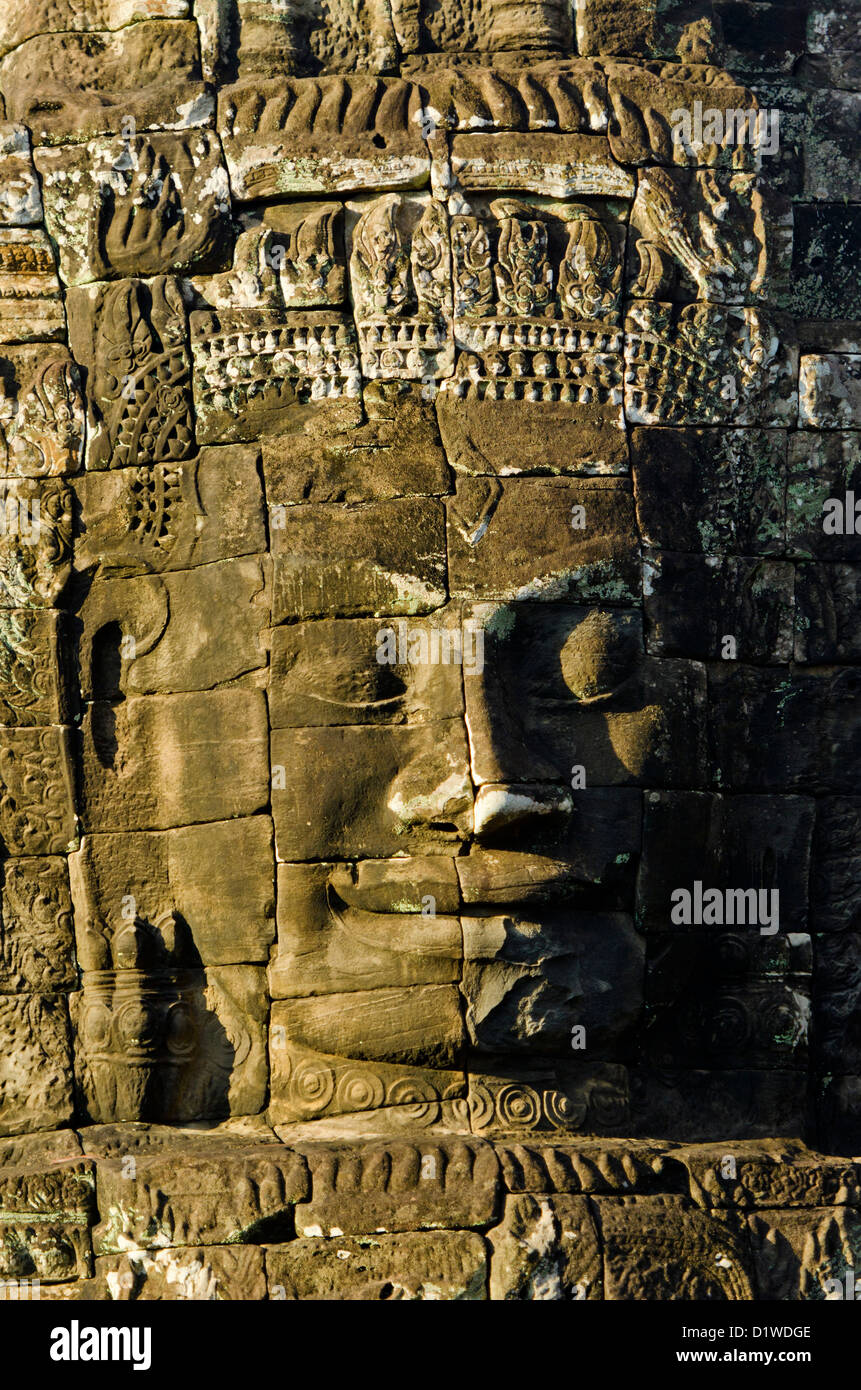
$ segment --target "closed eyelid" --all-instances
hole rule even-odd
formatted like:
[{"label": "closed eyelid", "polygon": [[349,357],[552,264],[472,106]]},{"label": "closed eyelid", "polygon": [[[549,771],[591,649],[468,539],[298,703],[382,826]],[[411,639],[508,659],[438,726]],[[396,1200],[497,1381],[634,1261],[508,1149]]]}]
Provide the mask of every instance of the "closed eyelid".
[{"label": "closed eyelid", "polygon": [[[351,709],[383,709],[397,707],[403,697],[403,682],[368,660],[362,662],[350,661],[347,657],[315,663],[312,653],[306,649],[293,663],[288,664],[282,678],[295,694],[330,706]],[[382,680],[386,681],[390,693],[379,694],[379,687]],[[394,679],[402,688],[391,691]]]},{"label": "closed eyelid", "polygon": [[403,695],[399,694],[376,700],[369,699],[356,701],[342,699],[336,696],[329,696],[313,689],[309,689],[302,692],[306,698],[313,699],[322,704],[326,704],[335,707],[353,709],[383,709],[390,706],[397,706],[403,702]]}]

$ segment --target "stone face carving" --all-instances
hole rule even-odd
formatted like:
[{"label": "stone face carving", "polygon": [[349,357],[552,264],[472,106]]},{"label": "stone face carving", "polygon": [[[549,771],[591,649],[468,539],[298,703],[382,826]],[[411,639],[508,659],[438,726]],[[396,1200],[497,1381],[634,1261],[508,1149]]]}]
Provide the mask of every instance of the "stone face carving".
[{"label": "stone face carving", "polygon": [[742,49],[744,6],[718,16],[697,0],[119,0],[26,0],[0,17],[0,1280],[40,1278],[52,1298],[603,1300],[813,1298],[855,1263],[859,1165],[811,1153],[800,1140],[856,1154],[861,1093],[858,849],[859,329],[851,279],[853,61],[835,16],[819,15],[781,51]]}]

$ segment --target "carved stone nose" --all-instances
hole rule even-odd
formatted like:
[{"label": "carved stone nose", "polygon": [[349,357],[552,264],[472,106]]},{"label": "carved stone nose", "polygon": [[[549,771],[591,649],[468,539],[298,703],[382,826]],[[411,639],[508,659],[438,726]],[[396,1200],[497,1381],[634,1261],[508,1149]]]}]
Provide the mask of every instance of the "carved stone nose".
[{"label": "carved stone nose", "polygon": [[476,793],[474,813],[474,832],[479,837],[495,834],[521,822],[569,816],[573,809],[573,798],[566,788],[556,785],[540,783],[495,783],[482,785]]}]

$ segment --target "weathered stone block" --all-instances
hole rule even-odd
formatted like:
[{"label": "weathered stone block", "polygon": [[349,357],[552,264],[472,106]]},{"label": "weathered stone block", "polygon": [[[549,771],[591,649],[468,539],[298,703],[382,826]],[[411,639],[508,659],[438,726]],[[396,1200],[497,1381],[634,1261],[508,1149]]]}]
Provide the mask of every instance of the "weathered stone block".
[{"label": "weathered stone block", "polygon": [[271,526],[275,530],[276,508],[298,503],[375,501],[391,497],[446,494],[450,489],[446,454],[441,443],[428,388],[406,381],[364,381],[362,399],[365,419],[359,424],[327,423],[319,411],[306,423],[303,432],[263,439],[261,447]]},{"label": "weathered stone block", "polygon": [[585,1197],[520,1195],[506,1197],[503,1223],[486,1233],[491,1249],[489,1290],[491,1299],[527,1301],[597,1300],[603,1297],[602,1255],[589,1203]]},{"label": "weathered stone block", "polygon": [[[387,896],[395,899],[391,904],[367,907],[358,871],[374,867],[374,861],[364,860],[350,872],[351,866],[327,864],[278,864],[278,948],[270,969],[270,983],[274,999],[362,989],[455,982],[459,977],[462,948],[456,879],[451,859],[379,861],[380,868],[400,869],[401,878],[392,877]],[[433,897],[433,916],[422,910],[428,905],[425,894]],[[408,873],[415,864],[415,878]]]},{"label": "weathered stone block", "polygon": [[441,52],[457,55],[467,43],[479,50],[497,54],[501,61],[519,50],[526,50],[529,57],[571,48],[572,36],[568,8],[557,0],[541,0],[526,7],[482,6],[474,0],[457,3],[447,0],[437,6],[425,0],[398,0],[393,7],[398,42],[404,54]]},{"label": "weathered stone block", "polygon": [[857,1164],[814,1154],[797,1140],[771,1140],[731,1142],[692,1146],[677,1156],[690,1176],[692,1197],[703,1206],[716,1209],[773,1208],[804,1208],[848,1204],[856,1208],[861,1198],[861,1171]]},{"label": "weathered stone block", "polygon": [[485,1138],[513,1142],[516,1136],[563,1134],[615,1134],[631,1129],[629,1076],[625,1066],[609,1062],[567,1062],[561,1053],[548,1059],[520,1056],[514,1066],[508,1056],[482,1056],[476,1060],[488,1070],[469,1072],[468,1111],[472,1132]]},{"label": "weathered stone block", "polygon": [[454,984],[430,984],[401,988],[383,988],[280,1001],[274,1008],[275,1025],[283,1027],[286,1041],[299,1047],[363,1060],[401,1062],[407,1065],[449,1068],[457,1063],[465,1037],[458,991]]},{"label": "weathered stone block", "polygon": [[[702,785],[704,773],[705,670],[696,662],[643,658],[640,614],[624,610],[526,602],[503,605],[475,605],[470,612],[485,634],[483,674],[465,678],[465,701],[469,725],[472,775],[475,784],[521,784],[519,793],[535,798],[545,781],[558,784],[545,809],[546,822],[564,822],[575,807],[567,788],[663,784],[683,778],[688,785]],[[539,819],[538,806],[520,802],[524,818]]]},{"label": "weathered stone block", "polygon": [[807,1121],[808,1107],[808,1084],[806,1074],[800,1071],[754,1070],[702,1070],[683,1067],[655,1070],[640,1066],[632,1069],[631,1126],[635,1134],[649,1136],[658,1133],[680,1141],[699,1142],[717,1135],[733,1135],[735,1139],[766,1138],[774,1134],[801,1134]]},{"label": "weathered stone block", "polygon": [[504,483],[486,478],[458,478],[455,500],[448,504],[448,545],[452,595],[479,599],[625,603],[635,601],[639,590],[638,551],[630,483],[613,479],[509,479]]},{"label": "weathered stone block", "polygon": [[472,1045],[479,1051],[570,1055],[574,1033],[583,1028],[579,1039],[590,1058],[618,1055],[633,1024],[639,1019],[643,997],[644,947],[629,918],[621,914],[590,914],[575,911],[529,911],[497,916],[465,915],[462,919],[464,938],[464,967],[461,987],[466,1003],[466,1024]]},{"label": "weathered stone block", "polygon": [[64,996],[38,993],[0,996],[0,1135],[13,1135],[62,1126],[71,1121],[73,1108],[68,1013]]},{"label": "weathered stone block", "polygon": [[[672,58],[677,51],[693,62],[701,60],[696,40],[702,30],[700,42],[705,61],[709,56],[714,39],[711,3],[692,3],[688,0],[672,0],[663,4],[648,0],[575,0],[574,12],[578,52],[597,54]],[[688,36],[689,28],[695,33]]]},{"label": "weathered stone block", "polygon": [[266,666],[264,630],[269,624],[269,599],[262,560],[248,556],[172,573],[123,579],[96,578],[77,614],[83,623],[79,649],[82,655],[80,681],[83,700],[115,699],[122,695],[172,694],[211,689]]},{"label": "weathered stone block", "polygon": [[40,190],[33,165],[29,130],[25,126],[2,122],[0,126],[0,223],[10,226],[28,226],[41,222],[43,213]]},{"label": "weathered stone block", "polygon": [[844,429],[857,424],[861,407],[861,354],[824,354],[802,357],[800,363],[799,398],[799,424],[805,428]]},{"label": "weathered stone block", "polygon": [[476,133],[455,135],[451,143],[449,190],[516,190],[557,198],[585,196],[633,197],[635,183],[630,173],[615,162],[607,138],[597,135],[566,135],[531,132],[517,135]]},{"label": "weathered stone block", "polygon": [[[25,476],[0,482],[0,609],[46,608],[57,604],[67,585],[71,571],[72,533],[72,500],[69,488],[57,477]],[[52,457],[58,462],[50,435],[33,451],[25,447],[24,455],[35,473],[50,472]]]},{"label": "weathered stone block", "polygon": [[861,884],[857,870],[858,855],[861,851],[861,800],[855,796],[821,798],[817,802],[810,891],[810,919],[812,931],[861,930]]},{"label": "weathered stone block", "polygon": [[861,93],[835,90],[820,90],[811,93],[810,110],[814,134],[807,144],[804,168],[804,193],[806,197],[838,204],[861,201],[861,184],[854,155],[854,135],[861,118]]},{"label": "weathered stone block", "polygon": [[311,1174],[312,1200],[300,1203],[296,1210],[296,1230],[300,1236],[377,1234],[410,1230],[480,1228],[490,1225],[496,1217],[500,1167],[492,1147],[475,1139],[445,1139],[428,1142],[394,1141],[384,1145],[368,1143],[350,1150],[334,1146],[302,1147]]},{"label": "weathered stone block", "polygon": [[648,930],[671,931],[672,892],[682,887],[689,891],[698,879],[704,888],[775,888],[779,894],[779,919],[781,931],[804,931],[808,925],[807,902],[815,803],[811,798],[798,796],[732,795],[675,791],[649,791],[645,799],[643,857],[637,885],[637,921]]},{"label": "weathered stone block", "polygon": [[169,572],[266,551],[266,537],[261,482],[257,471],[258,449],[239,446],[204,448],[198,458],[173,467],[162,463],[149,468],[90,473],[75,481],[75,491],[86,530],[76,537],[75,568],[86,572],[98,567],[103,577]]},{"label": "weathered stone block", "polygon": [[118,1255],[101,1257],[95,1261],[95,1272],[100,1298],[116,1301],[249,1301],[266,1299],[267,1290],[263,1250],[252,1246],[208,1246],[195,1248],[158,1250],[134,1250]]},{"label": "weathered stone block", "polygon": [[[51,245],[46,234],[40,230],[16,226],[0,229],[0,342],[46,341],[65,338],[65,317],[62,297]],[[0,136],[0,182],[5,173]]]},{"label": "weathered stone block", "polygon": [[438,608],[446,599],[446,561],[443,507],[433,499],[404,499],[372,504],[346,511],[329,506],[305,505],[285,508],[282,526],[272,529],[273,575],[273,620],[367,614],[414,614]]},{"label": "weathered stone block", "polygon": [[552,814],[543,815],[540,802],[534,806],[535,820],[514,814],[508,824],[514,837],[527,824],[530,829],[530,853],[512,846],[473,845],[469,853],[453,860],[466,910],[506,912],[513,904],[528,911],[565,903],[602,905],[613,909],[631,905],[642,838],[642,795],[636,788],[584,788],[578,791],[569,818],[556,819]]},{"label": "weathered stone block", "polygon": [[302,1239],[267,1249],[266,1260],[270,1298],[329,1300],[378,1300],[479,1301],[486,1298],[487,1262],[485,1243],[478,1234],[446,1231],[374,1236],[373,1240],[342,1236],[334,1240]]},{"label": "weathered stone block", "polygon": [[753,927],[731,933],[712,929],[708,937],[677,933],[650,937],[645,986],[645,1052],[656,1067],[677,1066],[779,1069],[806,1068],[811,1004],[811,939],[799,933],[773,939],[760,937]]},{"label": "weathered stone block", "polygon": [[[183,134],[168,133],[93,140],[85,145],[53,149],[41,146],[33,155],[41,179],[47,228],[59,252],[60,273],[66,285],[80,285],[99,280],[164,274],[193,268],[200,270],[220,268],[231,245],[228,178],[217,139],[211,131],[201,130]],[[137,25],[125,32],[146,38]]]},{"label": "weathered stone block", "polygon": [[39,855],[60,854],[67,850],[76,833],[76,822],[73,800],[71,757],[69,732],[66,728],[51,727],[36,729],[12,729],[5,731],[0,760],[0,842],[8,855]]},{"label": "weathered stone block", "polygon": [[659,549],[702,552],[713,555],[733,554],[754,555],[780,552],[784,537],[784,495],[786,484],[786,438],[782,431],[770,430],[697,429],[635,429],[632,433],[632,451],[638,522],[645,544]]},{"label": "weathered stone block", "polygon": [[[476,116],[485,123],[483,129],[602,132],[607,128],[606,83],[600,63],[591,58],[545,57],[525,44],[523,52],[498,52],[493,59],[483,57],[478,65],[440,64],[420,58],[404,61],[403,70],[415,74],[427,94],[426,112],[431,107],[434,113],[430,120],[436,131],[468,132],[477,128]],[[495,10],[496,16],[516,16],[519,21],[528,23],[535,15],[535,8],[528,10]],[[427,136],[433,149],[435,132]]]},{"label": "weathered stone block", "polygon": [[92,1260],[89,1228],[95,1217],[95,1174],[91,1163],[74,1157],[52,1158],[44,1151],[42,1155],[25,1149],[18,1154],[6,1154],[0,1172],[0,1279],[36,1280],[43,1283],[83,1278],[90,1273]]},{"label": "weathered stone block", "polygon": [[53,610],[37,609],[0,610],[0,727],[36,727],[67,723],[71,719],[74,700],[70,687],[71,649],[68,625],[64,615]]},{"label": "weathered stone block", "polygon": [[[353,323],[342,311],[323,309],[283,312],[279,305],[259,308],[255,298],[247,308],[247,293],[236,307],[192,312],[190,322],[197,436],[202,443],[245,441],[314,427],[331,432],[358,426],[362,421],[358,348]],[[272,248],[264,254],[274,256]]]},{"label": "weathered stone block", "polygon": [[[278,1144],[257,1145],[225,1139],[197,1137],[175,1154],[169,1150],[128,1151],[134,1162],[124,1161],[123,1137],[120,1130],[97,1169],[97,1198],[102,1220],[92,1233],[96,1255],[122,1254],[131,1248],[150,1253],[161,1248],[253,1245],[290,1238],[293,1233],[293,1207],[308,1196],[308,1177],[304,1158]],[[92,1147],[92,1139],[87,1134],[87,1148]]]},{"label": "weathered stone block", "polygon": [[[423,187],[429,179],[430,162],[421,134],[421,95],[418,87],[400,79],[356,74],[344,78],[250,80],[221,88],[218,99],[218,124],[234,198],[240,202],[281,195],[333,193],[362,190]],[[334,101],[338,114],[326,114]]]},{"label": "weathered stone block", "polygon": [[[461,1072],[381,1062],[358,1062],[293,1045],[289,1042],[290,1016],[277,1001],[273,1004],[270,1039],[272,1061],[271,1098],[267,1116],[285,1142],[291,1143],[293,1127],[301,1125],[303,1136],[312,1137],[321,1121],[355,1118],[366,1114],[372,1125],[382,1123],[381,1133],[387,1133],[387,1121],[404,1132],[433,1129],[442,1117],[452,1118],[452,1101],[459,1101],[466,1093],[466,1080]],[[468,1123],[462,1129],[468,1134]]]},{"label": "weathered stone block", "polygon": [[266,962],[274,934],[272,821],[264,815],[156,832],[86,835],[79,851],[70,857],[79,958],[84,970],[105,968],[111,963],[108,947],[111,936],[136,915],[154,924],[174,913],[189,937],[185,947],[193,949],[204,966]]},{"label": "weathered stone block", "polygon": [[815,952],[814,995],[817,1025],[816,1037],[817,1051],[821,1068],[830,1073],[857,1074],[861,1069],[861,1013],[858,1002],[861,983],[861,936],[850,929],[815,937]]},{"label": "weathered stone block", "polygon": [[72,288],[67,295],[70,342],[77,362],[87,369],[89,421],[86,467],[91,470],[160,464],[175,464],[195,454],[187,320],[179,282],[172,276],[160,276],[150,282],[137,279]]},{"label": "weathered stone block", "polygon": [[824,561],[861,562],[861,531],[856,531],[857,499],[861,502],[861,435],[850,430],[816,432],[805,430],[789,435],[786,521],[788,546],[792,553],[807,557],[814,556]]},{"label": "weathered stone block", "polygon": [[[644,610],[649,627],[648,650],[655,656],[679,656],[710,660],[731,654],[732,658],[769,664],[790,661],[793,650],[793,625],[794,569],[790,562],[715,555],[700,556],[662,551],[649,553],[644,562]],[[679,606],[679,591],[697,591],[697,612]]]},{"label": "weathered stone block", "polygon": [[604,1297],[613,1300],[688,1300],[693,1299],[748,1300],[753,1297],[751,1261],[747,1243],[722,1223],[704,1215],[679,1196],[640,1196],[619,1198],[597,1197],[592,1203],[604,1255]]},{"label": "weathered stone block", "polygon": [[142,961],[143,969],[131,967],[122,959],[113,961],[117,969],[84,972],[82,992],[71,997],[72,1018],[76,1034],[76,1073],[82,1108],[92,1122],[161,1121],[178,1124],[255,1114],[264,1108],[268,1082],[265,973],[253,965],[216,966],[206,970],[182,969],[182,961],[172,969]]},{"label": "weathered stone block", "polygon": [[85,8],[76,0],[31,0],[26,5],[4,16],[0,30],[0,51],[4,54],[35,35],[72,32],[113,31],[131,22],[155,18],[186,19],[189,8],[188,0],[89,0]]},{"label": "weathered stone block", "polygon": [[800,564],[795,568],[795,659],[800,662],[814,664],[858,662],[861,658],[861,638],[855,620],[861,594],[861,566],[845,564]]},{"label": "weathered stone block", "polygon": [[[191,822],[214,821],[251,815],[268,807],[267,720],[264,694],[251,686],[202,693],[134,697],[114,705],[102,700],[89,705],[83,726],[82,820],[88,832],[163,829]],[[153,761],[153,749],[162,749],[165,762]]]},{"label": "weathered stone block", "polygon": [[839,320],[856,318],[861,312],[861,292],[859,288],[859,241],[861,237],[861,210],[857,205],[840,203],[798,204],[794,211],[794,241],[793,272],[788,306],[799,318],[815,320]]},{"label": "weathered stone block", "polygon": [[[798,349],[794,324],[788,316],[776,310],[699,300],[680,306],[652,298],[663,289],[661,268],[673,255],[665,240],[674,241],[675,231],[671,213],[669,234],[660,231],[643,262],[636,290],[647,298],[633,301],[625,321],[625,350],[626,372],[625,411],[628,422],[645,425],[706,426],[722,423],[755,427],[793,426],[798,418]],[[649,170],[650,180],[670,185],[654,201],[674,209],[679,195],[667,170]],[[700,292],[709,288],[706,280]]]},{"label": "weathered stone block", "polygon": [[[274,10],[263,0],[239,0],[229,26],[221,12],[221,65],[225,66],[234,60],[242,77],[258,74],[265,77],[298,74],[396,71],[398,54],[390,5],[364,4],[334,7],[317,2],[307,5],[298,0],[288,0]],[[194,12],[200,20],[199,7]]]},{"label": "weathered stone block", "polygon": [[[180,131],[202,127],[213,122],[215,103],[200,79],[198,37],[195,22],[153,21],[125,24],[115,32],[43,34],[32,37],[4,57],[0,66],[9,115],[28,123],[38,146],[65,145],[107,136],[120,136],[126,149],[132,148],[136,130]],[[48,101],[38,93],[51,92]]]},{"label": "weathered stone block", "polygon": [[[459,605],[452,605],[438,616],[404,619],[336,619],[297,623],[275,628],[271,635],[271,663],[269,689],[270,720],[273,730],[286,727],[424,723],[456,717],[462,713],[462,669],[464,649]],[[439,660],[431,661],[435,650]]]},{"label": "weathered stone block", "polygon": [[67,990],[77,983],[69,878],[65,860],[59,857],[12,858],[3,865],[2,910],[0,917],[0,994],[35,993],[46,993]]},{"label": "weathered stone block", "polygon": [[759,106],[752,92],[735,81],[728,73],[695,60],[689,63],[638,64],[621,61],[606,65],[611,116],[608,132],[612,154],[621,164],[706,166],[742,170],[755,168],[755,154],[748,139],[720,141],[704,127],[699,137],[692,130],[688,139],[680,138],[678,110],[694,115],[694,103],[699,100],[701,112],[712,109],[755,114]]},{"label": "weathered stone block", "polygon": [[852,792],[855,786],[856,740],[860,736],[857,715],[859,684],[853,669],[821,668],[815,674],[802,671],[794,674],[779,668],[759,669],[725,662],[710,671],[710,733],[713,778],[721,785],[740,790],[816,789]]},{"label": "weathered stone block", "polygon": [[851,1293],[847,1291],[846,1272],[856,1270],[861,1249],[861,1221],[856,1211],[840,1205],[831,1207],[778,1210],[749,1216],[750,1242],[753,1257],[756,1295],[759,1299],[786,1301],[819,1301],[838,1298],[854,1298],[854,1284]]},{"label": "weathered stone block", "polygon": [[791,73],[806,50],[806,9],[778,3],[777,7],[769,0],[764,3],[752,3],[748,0],[716,0],[714,9],[725,39],[724,60],[731,71],[770,76]]},{"label": "weathered stone block", "polygon": [[634,1190],[645,1191],[672,1183],[672,1164],[664,1158],[660,1145],[648,1141],[605,1138],[585,1138],[573,1142],[558,1136],[540,1136],[535,1139],[497,1141],[495,1146],[500,1157],[503,1181],[507,1191],[513,1193],[604,1193],[620,1195]]}]

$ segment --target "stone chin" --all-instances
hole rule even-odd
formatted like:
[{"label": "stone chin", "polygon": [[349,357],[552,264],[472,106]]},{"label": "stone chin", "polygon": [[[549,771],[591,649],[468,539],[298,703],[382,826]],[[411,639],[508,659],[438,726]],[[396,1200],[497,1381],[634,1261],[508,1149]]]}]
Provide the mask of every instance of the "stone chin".
[{"label": "stone chin", "polygon": [[287,1052],[329,1057],[327,1065],[374,1064],[405,1068],[414,1081],[430,1072],[458,1072],[463,1078],[488,1071],[514,1085],[538,1068],[573,1062],[575,1049],[586,1051],[591,1066],[621,1061],[640,1008],[644,949],[629,915],[579,906],[569,900],[585,890],[573,866],[536,855],[511,853],[486,857],[503,866],[491,901],[476,901],[478,852],[466,892],[473,901],[464,904],[454,873],[463,860],[431,856],[423,860],[363,861],[356,865],[290,866],[293,880],[317,880],[300,907],[306,923],[279,921],[279,953],[269,972],[274,996],[284,1001],[275,1008]]}]

